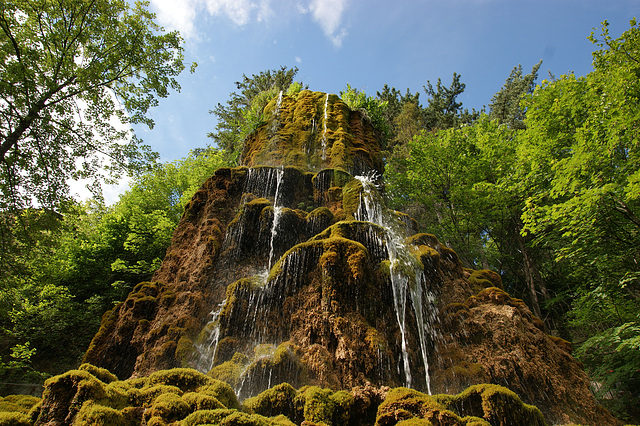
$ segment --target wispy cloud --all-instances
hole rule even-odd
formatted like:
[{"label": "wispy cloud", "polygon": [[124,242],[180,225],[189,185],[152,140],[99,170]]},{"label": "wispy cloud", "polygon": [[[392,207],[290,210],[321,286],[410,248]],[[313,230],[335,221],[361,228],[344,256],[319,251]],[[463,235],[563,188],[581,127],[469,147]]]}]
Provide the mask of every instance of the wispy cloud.
[{"label": "wispy cloud", "polygon": [[260,0],[260,6],[259,6],[249,0],[204,0],[208,12],[212,15],[225,15],[231,19],[236,25],[245,25],[250,21],[253,10],[257,8],[262,9],[263,4],[267,9],[269,1]]},{"label": "wispy cloud", "polygon": [[309,8],[315,21],[319,24],[328,38],[330,38],[333,43],[336,47],[340,47],[344,38],[347,34],[346,30],[341,26],[342,22],[342,16],[346,7],[347,0],[312,0],[309,5]]},{"label": "wispy cloud", "polygon": [[156,12],[159,23],[169,28],[178,30],[185,39],[198,39],[198,32],[195,22],[197,14],[207,13],[212,16],[225,16],[238,26],[246,25],[253,21],[260,22],[268,22],[278,16],[286,16],[286,13],[279,13],[274,8],[293,10],[300,14],[309,14],[336,47],[340,47],[347,33],[343,26],[343,15],[349,0],[306,0],[298,3],[292,8],[290,2],[284,1],[273,2],[273,0],[151,0],[152,9]]}]

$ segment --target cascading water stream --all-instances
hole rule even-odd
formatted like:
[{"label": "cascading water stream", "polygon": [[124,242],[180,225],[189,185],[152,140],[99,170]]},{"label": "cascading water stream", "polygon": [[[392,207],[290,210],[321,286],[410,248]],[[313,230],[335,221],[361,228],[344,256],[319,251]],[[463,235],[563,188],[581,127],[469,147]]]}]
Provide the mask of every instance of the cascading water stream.
[{"label": "cascading water stream", "polygon": [[220,335],[220,330],[219,317],[223,309],[226,302],[225,298],[219,305],[217,309],[211,312],[211,319],[205,328],[208,332],[207,338],[200,344],[195,345],[196,349],[199,353],[199,357],[196,361],[196,369],[206,373],[212,369],[216,353],[217,345]]},{"label": "cascading water stream", "polygon": [[273,121],[270,130],[272,134],[276,133],[280,125],[280,121],[278,119],[281,107],[283,96],[283,92],[282,89],[279,93],[273,115]]},{"label": "cascading water stream", "polygon": [[324,111],[323,125],[322,146],[322,160],[326,160],[327,154],[327,147],[328,143],[326,135],[327,131],[328,111],[327,113],[328,105],[328,100],[329,94],[327,94],[325,98]]},{"label": "cascading water stream", "polygon": [[279,201],[280,190],[284,174],[284,168],[277,168],[276,184],[276,188],[274,198],[273,206],[274,214],[271,231],[270,246],[270,250],[267,268],[267,276],[269,271],[270,271],[273,265],[274,259],[274,242],[278,232],[278,227],[282,211],[282,207],[278,205]]},{"label": "cascading water stream", "polygon": [[423,287],[425,279],[422,267],[405,244],[400,232],[395,231],[399,229],[403,229],[406,225],[394,216],[385,213],[380,195],[371,177],[363,176],[355,176],[361,182],[363,189],[356,215],[357,220],[368,221],[381,226],[385,231],[385,245],[388,253],[390,265],[390,276],[393,292],[395,310],[401,337],[402,355],[406,382],[406,386],[410,387],[412,381],[406,335],[406,315],[407,296],[410,295],[418,330],[418,337],[422,359],[424,363],[427,392],[431,394],[429,367],[427,356],[427,335],[426,330],[427,324],[423,310]]}]

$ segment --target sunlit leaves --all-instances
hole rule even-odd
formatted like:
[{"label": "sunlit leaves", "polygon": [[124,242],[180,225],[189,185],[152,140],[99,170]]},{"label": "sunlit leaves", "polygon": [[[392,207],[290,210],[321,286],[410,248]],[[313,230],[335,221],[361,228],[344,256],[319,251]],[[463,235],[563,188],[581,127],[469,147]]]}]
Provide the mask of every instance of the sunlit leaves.
[{"label": "sunlit leaves", "polygon": [[154,16],[145,8],[149,3],[139,2],[133,8],[124,0],[62,0],[53,2],[48,0],[9,0],[2,3],[0,27],[0,208],[25,206],[34,203],[53,207],[68,196],[68,178],[89,178],[99,181],[101,167],[113,173],[136,169],[156,157],[129,134],[127,124],[134,123],[154,124],[146,115],[149,108],[157,105],[158,98],[166,97],[171,89],[180,89],[175,78],[183,69],[181,39],[177,33],[165,33],[153,21]]}]

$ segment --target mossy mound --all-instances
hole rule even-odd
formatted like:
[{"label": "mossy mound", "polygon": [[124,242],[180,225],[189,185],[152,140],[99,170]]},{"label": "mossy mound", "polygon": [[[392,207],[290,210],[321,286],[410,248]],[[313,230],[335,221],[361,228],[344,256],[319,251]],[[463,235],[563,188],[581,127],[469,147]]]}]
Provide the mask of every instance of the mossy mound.
[{"label": "mossy mound", "polygon": [[355,175],[375,171],[382,174],[383,166],[380,144],[370,120],[359,111],[353,111],[335,95],[305,90],[293,96],[284,95],[271,101],[265,108],[264,113],[267,120],[252,133],[245,142],[241,159],[242,163],[250,167],[261,165],[278,166],[296,166],[315,172],[325,168],[341,169]]},{"label": "mossy mound", "polygon": [[230,386],[191,369],[161,370],[146,377],[105,383],[90,372],[98,373],[101,377],[113,378],[112,373],[84,363],[80,368],[46,380],[42,404],[33,416],[34,424],[75,424],[132,425],[140,424],[153,425],[163,425],[182,420],[197,411],[226,409],[237,412],[240,406]]},{"label": "mossy mound", "polygon": [[379,407],[375,425],[382,426],[417,424],[431,424],[435,426],[455,425],[498,426],[548,426],[540,410],[535,407],[523,403],[517,395],[508,389],[497,385],[474,385],[458,395],[438,395],[430,396],[411,389],[403,388],[397,388],[390,391],[386,399]]},{"label": "mossy mound", "polygon": [[457,395],[428,395],[412,389],[365,386],[336,391],[316,386],[306,386],[296,389],[288,383],[281,383],[239,404],[232,386],[191,369],[161,370],[149,376],[106,383],[89,372],[98,372],[101,376],[112,378],[111,373],[87,364],[46,381],[43,399],[25,396],[10,396],[0,399],[0,426],[68,425],[161,426],[167,425],[194,426],[217,424],[224,425],[288,426],[296,424],[338,426],[375,425],[379,426],[404,425],[464,426],[548,426],[547,422],[539,409],[525,403],[512,391],[501,386],[490,384],[473,385]]},{"label": "mossy mound", "polygon": [[464,269],[469,275],[467,279],[471,288],[474,293],[478,293],[486,288],[495,287],[503,290],[502,280],[499,274],[493,271],[487,270],[476,270]]}]

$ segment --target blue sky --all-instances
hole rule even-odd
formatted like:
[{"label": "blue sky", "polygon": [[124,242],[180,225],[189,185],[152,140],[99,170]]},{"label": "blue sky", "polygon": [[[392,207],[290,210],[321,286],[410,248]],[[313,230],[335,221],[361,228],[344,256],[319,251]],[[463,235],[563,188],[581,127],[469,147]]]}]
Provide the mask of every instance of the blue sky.
[{"label": "blue sky", "polygon": [[156,13],[158,22],[166,28],[180,30],[185,40],[186,61],[199,63],[194,75],[186,71],[180,76],[181,92],[172,94],[150,112],[156,123],[152,131],[143,126],[135,129],[139,137],[161,154],[161,161],[172,161],[186,156],[191,149],[205,146],[212,141],[205,135],[216,127],[215,117],[208,112],[218,103],[225,103],[240,77],[283,66],[300,68],[296,79],[309,85],[311,90],[338,93],[349,84],[373,96],[386,83],[401,90],[422,91],[422,101],[427,102],[422,88],[429,80],[434,84],[440,78],[448,86],[455,71],[467,86],[461,98],[464,108],[482,108],[500,88],[514,66],[521,64],[526,72],[541,59],[540,79],[547,77],[549,71],[558,76],[571,72],[581,76],[591,71],[591,53],[595,48],[586,38],[605,19],[609,21],[611,34],[616,37],[629,28],[629,19],[640,16],[640,0],[426,0],[422,1],[342,0],[151,0],[151,10]]}]

